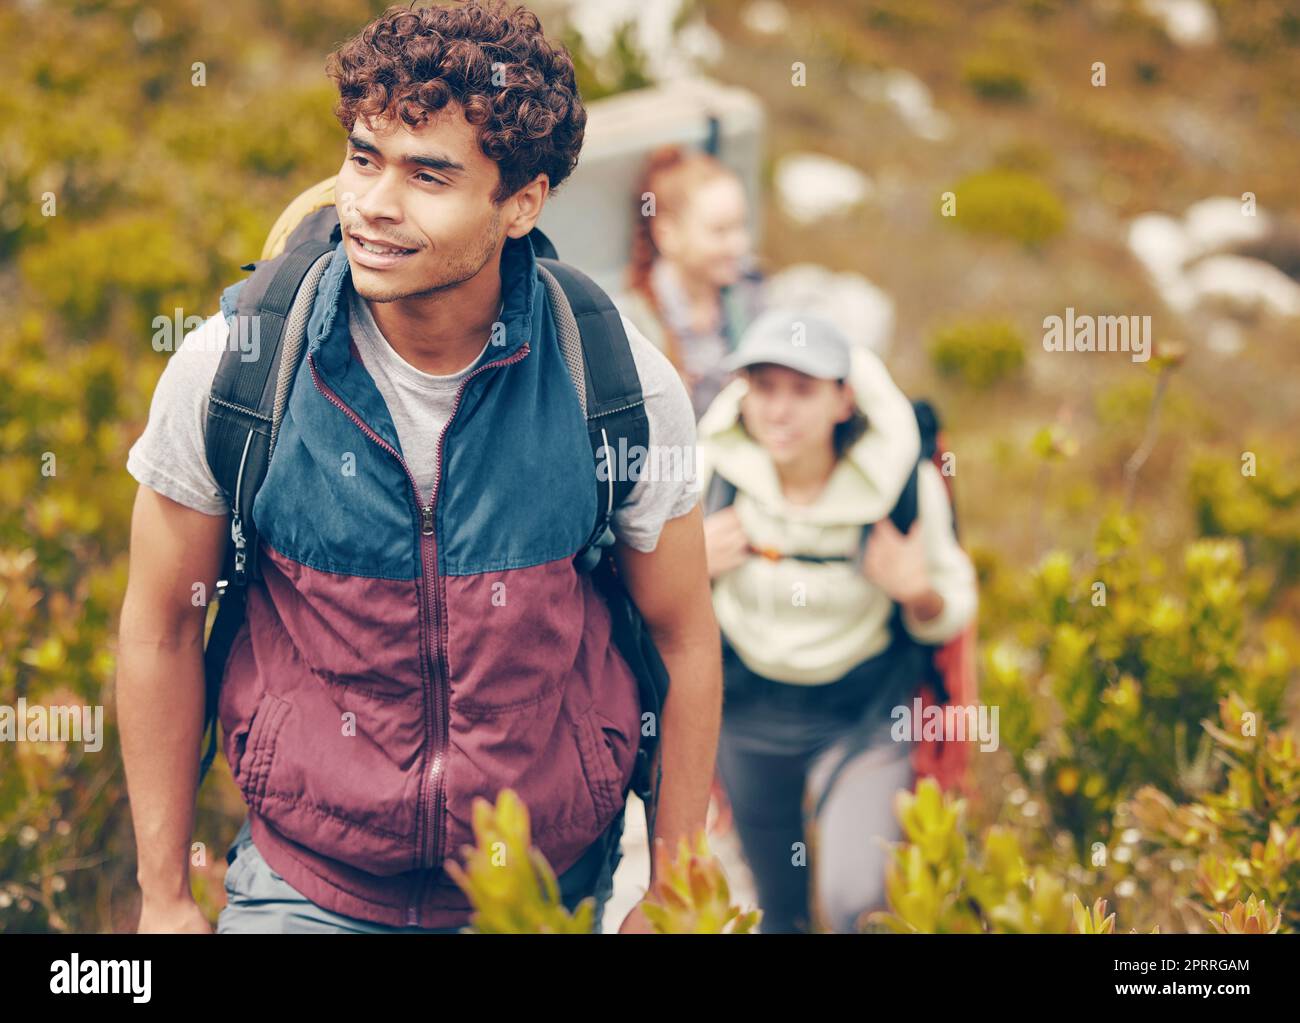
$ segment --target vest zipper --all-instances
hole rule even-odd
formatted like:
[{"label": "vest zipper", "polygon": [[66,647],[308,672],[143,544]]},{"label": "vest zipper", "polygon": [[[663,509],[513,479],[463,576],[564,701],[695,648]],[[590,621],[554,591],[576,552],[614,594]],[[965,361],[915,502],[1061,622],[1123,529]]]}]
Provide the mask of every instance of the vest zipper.
[{"label": "vest zipper", "polygon": [[[316,388],[359,427],[367,436],[395,458],[406,473],[421,514],[420,529],[423,578],[421,616],[428,642],[421,655],[426,659],[431,686],[425,690],[426,740],[433,731],[436,747],[428,777],[432,785],[425,787],[423,775],[420,793],[423,829],[417,826],[419,861],[426,868],[438,867],[442,863],[445,836],[437,824],[441,814],[443,797],[443,772],[448,736],[447,705],[449,701],[438,604],[442,592],[437,570],[437,545],[434,522],[434,512],[442,478],[444,438],[458,411],[463,394],[470,380],[485,370],[518,362],[528,354],[530,347],[526,341],[515,353],[506,358],[478,366],[462,379],[455,395],[451,411],[439,434],[437,445],[437,471],[429,504],[423,506],[417,482],[402,456],[321,381],[312,353],[306,357]],[[417,886],[414,900],[408,908],[408,925],[416,926],[427,880],[422,879]],[[430,833],[434,839],[431,857],[427,851]]]}]

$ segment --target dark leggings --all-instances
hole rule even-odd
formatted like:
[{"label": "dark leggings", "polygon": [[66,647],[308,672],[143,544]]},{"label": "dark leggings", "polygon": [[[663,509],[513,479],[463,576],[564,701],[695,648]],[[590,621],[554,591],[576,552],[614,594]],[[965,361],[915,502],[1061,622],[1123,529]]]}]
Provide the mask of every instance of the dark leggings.
[{"label": "dark leggings", "polygon": [[[860,719],[832,714],[804,711],[750,694],[765,681],[749,674],[746,696],[725,706],[717,763],[746,861],[752,871],[762,915],[762,933],[856,932],[863,913],[885,908],[884,881],[890,843],[902,839],[892,806],[897,791],[913,786],[909,744],[891,742],[886,731],[862,732]],[[733,691],[737,673],[745,672],[732,663],[727,674]]]}]

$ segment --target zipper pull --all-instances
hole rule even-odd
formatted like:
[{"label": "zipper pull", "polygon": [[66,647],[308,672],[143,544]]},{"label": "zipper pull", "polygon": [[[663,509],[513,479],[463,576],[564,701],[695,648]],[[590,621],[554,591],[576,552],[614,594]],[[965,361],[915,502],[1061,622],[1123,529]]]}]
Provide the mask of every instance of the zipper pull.
[{"label": "zipper pull", "polygon": [[242,530],[242,522],[241,517],[237,512],[232,516],[231,527],[231,534],[235,547],[234,570],[235,581],[237,585],[242,586],[246,585],[246,542]]},{"label": "zipper pull", "polygon": [[422,517],[423,523],[422,530],[422,534],[427,536],[434,534],[433,511],[433,507],[431,505],[422,508]]}]

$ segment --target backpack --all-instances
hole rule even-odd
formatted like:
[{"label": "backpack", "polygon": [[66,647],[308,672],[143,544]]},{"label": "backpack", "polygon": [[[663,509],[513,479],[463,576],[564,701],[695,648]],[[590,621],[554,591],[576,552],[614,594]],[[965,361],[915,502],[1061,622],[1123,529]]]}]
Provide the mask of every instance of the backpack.
[{"label": "backpack", "polygon": [[[205,734],[210,733],[209,745],[200,765],[200,786],[216,754],[220,686],[233,641],[244,620],[248,582],[261,577],[253,503],[269,465],[283,412],[305,347],[306,327],[318,284],[342,234],[333,204],[308,212],[283,239],[282,253],[241,267],[251,273],[237,293],[235,316],[259,316],[260,336],[259,358],[245,361],[235,344],[224,350],[211,390],[206,425],[206,459],[231,504],[231,536],[217,588],[218,611],[205,646]],[[585,416],[596,465],[621,444],[648,446],[648,428],[640,382],[620,314],[606,294],[579,270],[559,261],[554,247],[537,228],[529,235],[551,307],[562,352]],[[653,714],[653,735],[641,734],[631,786],[646,806],[648,826],[652,832],[662,768],[650,779],[669,676],[646,625],[621,580],[612,553],[611,517],[637,482],[612,472],[596,473],[597,514],[586,541],[574,558],[577,570],[590,573],[611,612],[611,637],[637,680],[642,710]]]},{"label": "backpack", "polygon": [[[976,698],[976,676],[973,656],[976,625],[972,622],[949,642],[939,645],[921,643],[912,637],[903,623],[901,605],[894,603],[890,623],[893,650],[903,652],[910,648],[919,648],[922,668],[917,691],[924,705],[973,703]],[[899,497],[888,517],[901,534],[907,535],[918,515],[919,467],[926,460],[938,467],[948,492],[954,535],[958,535],[956,512],[949,475],[943,472],[946,449],[937,412],[927,400],[911,401],[920,434],[920,452]],[[912,762],[916,778],[932,774],[945,789],[964,783],[966,742],[923,741],[914,748]],[[704,512],[706,516],[733,504],[736,496],[736,486],[715,471],[711,476],[704,498]],[[812,813],[819,815],[833,784],[850,759],[864,748],[861,743],[850,740],[845,746],[845,752],[832,769]],[[865,554],[873,523],[864,524],[858,543],[857,561]],[[845,557],[788,556],[815,562],[852,560]],[[760,551],[764,556],[779,557],[777,552]]]}]

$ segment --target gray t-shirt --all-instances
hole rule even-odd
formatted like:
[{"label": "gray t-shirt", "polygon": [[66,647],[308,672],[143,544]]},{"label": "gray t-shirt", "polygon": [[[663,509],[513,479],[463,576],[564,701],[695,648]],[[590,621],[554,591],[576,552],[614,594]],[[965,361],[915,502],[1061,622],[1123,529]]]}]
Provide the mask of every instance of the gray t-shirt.
[{"label": "gray t-shirt", "polygon": [[[212,515],[226,514],[230,508],[207,463],[205,435],[208,397],[229,334],[225,318],[218,312],[189,334],[169,359],[154,393],[146,429],[128,452],[127,469],[138,482],[187,507]],[[695,419],[689,396],[668,359],[623,316],[645,401],[651,450],[689,452],[688,457],[662,461],[663,465],[681,465],[690,471],[644,473],[613,517],[612,529],[617,539],[640,552],[654,551],[664,523],[691,511],[700,496],[700,483],[694,470]],[[352,337],[363,362],[388,407],[406,460],[425,499],[430,497],[437,473],[437,438],[449,416],[460,381],[484,356],[454,374],[439,376],[426,373],[407,363],[382,336],[367,306],[347,284]]]}]

